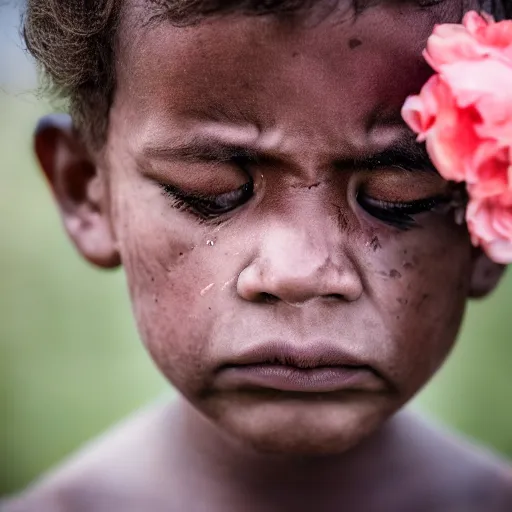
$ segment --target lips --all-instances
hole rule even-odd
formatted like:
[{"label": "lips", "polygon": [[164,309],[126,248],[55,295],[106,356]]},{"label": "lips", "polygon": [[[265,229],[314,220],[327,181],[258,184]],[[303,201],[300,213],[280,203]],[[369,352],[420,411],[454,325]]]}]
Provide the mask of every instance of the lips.
[{"label": "lips", "polygon": [[373,368],[364,361],[352,354],[328,343],[295,344],[278,342],[271,342],[255,348],[243,354],[220,368],[217,377],[217,387],[226,390],[262,390],[266,389],[286,392],[313,393],[328,393],[346,391],[360,391],[377,392],[385,390],[386,382]]}]

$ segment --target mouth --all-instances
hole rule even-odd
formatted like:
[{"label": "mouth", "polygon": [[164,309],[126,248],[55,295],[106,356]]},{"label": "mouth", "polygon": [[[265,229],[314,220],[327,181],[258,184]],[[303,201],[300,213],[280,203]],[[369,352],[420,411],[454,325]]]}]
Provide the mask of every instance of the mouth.
[{"label": "mouth", "polygon": [[315,343],[298,345],[278,342],[264,345],[239,356],[236,360],[222,366],[219,370],[217,384],[222,390],[269,390],[299,393],[329,393],[355,391],[380,392],[387,390],[386,382],[374,368],[358,358],[330,344]]}]

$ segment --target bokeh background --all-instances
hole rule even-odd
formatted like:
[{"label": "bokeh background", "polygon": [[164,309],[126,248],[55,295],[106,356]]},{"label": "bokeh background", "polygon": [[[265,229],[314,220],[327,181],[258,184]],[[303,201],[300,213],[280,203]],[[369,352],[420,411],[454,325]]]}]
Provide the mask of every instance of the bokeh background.
[{"label": "bokeh background", "polygon": [[[19,33],[21,2],[0,0],[0,496],[16,491],[78,448],[82,444],[137,408],[170,392],[139,343],[132,319],[122,272],[101,272],[90,267],[80,259],[64,235],[49,193],[35,163],[31,149],[31,133],[38,117],[51,109],[36,93],[37,82],[33,64],[22,49]],[[460,340],[447,364],[415,402],[413,406],[512,458],[512,272],[489,300],[470,305]]]}]

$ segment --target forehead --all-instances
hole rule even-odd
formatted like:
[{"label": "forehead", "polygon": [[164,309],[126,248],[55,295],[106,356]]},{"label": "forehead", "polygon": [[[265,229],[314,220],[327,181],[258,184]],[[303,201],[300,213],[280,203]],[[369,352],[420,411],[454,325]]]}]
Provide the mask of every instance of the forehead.
[{"label": "forehead", "polygon": [[420,53],[435,23],[459,21],[461,10],[460,0],[445,0],[426,8],[412,2],[381,1],[357,14],[343,1],[327,15],[275,16],[252,16],[238,12],[208,17],[194,25],[178,27],[163,18],[147,22],[151,17],[146,3],[128,10],[120,30],[118,45],[118,103],[122,103],[126,116],[131,118],[132,128],[140,131],[169,130],[199,120],[253,124],[260,129],[275,127],[284,132],[295,132],[356,146],[366,144],[370,127],[397,124],[401,105],[407,95],[417,91],[430,73]]}]

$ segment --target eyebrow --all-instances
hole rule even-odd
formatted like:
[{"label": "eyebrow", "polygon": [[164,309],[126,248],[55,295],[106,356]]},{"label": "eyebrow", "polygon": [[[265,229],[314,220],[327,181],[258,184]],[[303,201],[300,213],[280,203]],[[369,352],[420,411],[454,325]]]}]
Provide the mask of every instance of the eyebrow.
[{"label": "eyebrow", "polygon": [[[268,152],[261,148],[253,147],[246,143],[242,144],[229,143],[212,138],[198,138],[179,144],[155,144],[144,147],[142,153],[147,159],[166,161],[178,161],[192,163],[219,162],[232,162],[237,160],[254,161],[267,161],[271,160],[280,161],[286,160],[286,156]],[[355,158],[332,158],[334,166],[341,170],[351,170],[358,169],[373,170],[392,167],[412,172],[419,171],[437,172],[428,155],[425,145],[417,143],[412,139],[398,141],[394,144],[378,152]]]},{"label": "eyebrow", "polygon": [[344,160],[338,163],[342,167],[354,167],[368,169],[376,169],[388,167],[400,168],[407,171],[422,171],[437,172],[428,154],[425,144],[421,144],[414,141],[400,141],[395,144],[377,153],[369,155],[365,157],[355,159],[351,161]]},{"label": "eyebrow", "polygon": [[205,162],[223,162],[232,161],[238,159],[256,159],[262,152],[251,148],[247,145],[226,143],[212,139],[202,139],[197,138],[185,143],[174,145],[157,144],[144,147],[142,152],[145,157],[150,159],[170,161],[184,161],[192,163]]}]

